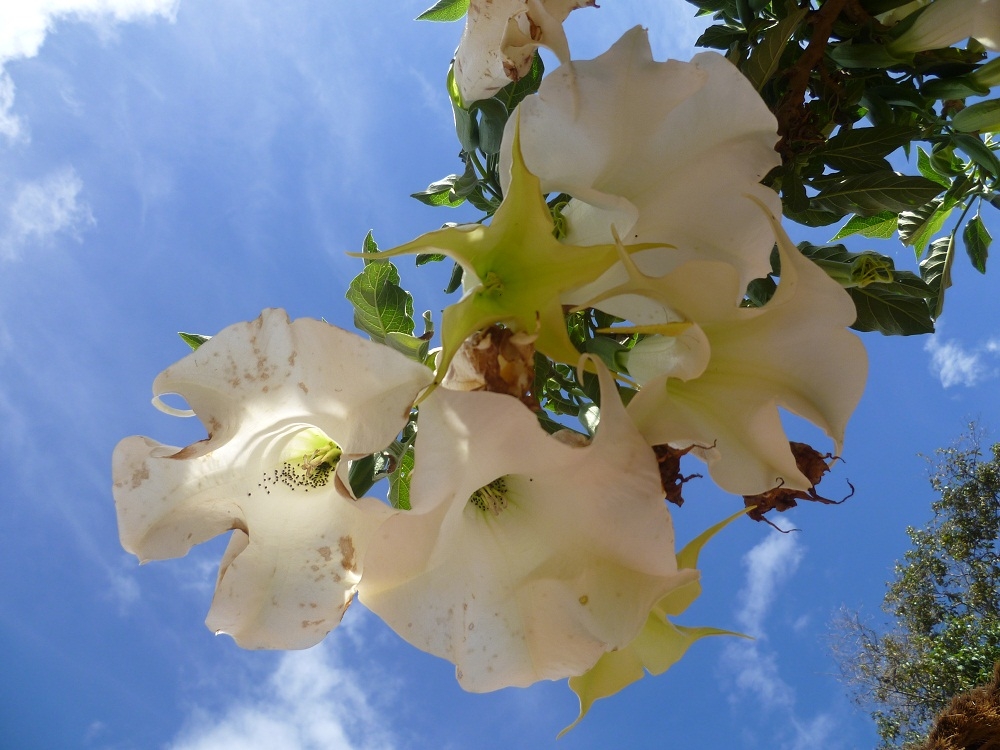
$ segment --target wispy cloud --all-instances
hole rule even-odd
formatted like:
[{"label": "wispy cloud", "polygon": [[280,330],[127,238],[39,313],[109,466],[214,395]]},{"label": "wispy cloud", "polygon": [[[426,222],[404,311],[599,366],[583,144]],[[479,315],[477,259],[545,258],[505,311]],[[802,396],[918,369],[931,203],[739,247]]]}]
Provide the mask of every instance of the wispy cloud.
[{"label": "wispy cloud", "polygon": [[[804,750],[819,747],[830,749],[842,746],[835,742],[836,721],[829,712],[821,712],[810,719],[801,719],[796,709],[796,690],[781,676],[777,652],[767,647],[766,624],[778,594],[798,569],[805,551],[796,535],[774,532],[751,549],[743,558],[745,581],[735,616],[744,632],[755,637],[754,641],[731,641],[722,653],[721,664],[734,706],[752,706],[753,710],[785,717],[783,721],[767,720],[768,746],[785,750]],[[791,627],[804,627],[803,616],[799,616]]]},{"label": "wispy cloud", "polygon": [[794,534],[772,533],[743,556],[746,576],[736,617],[743,631],[758,639],[754,641],[734,641],[729,643],[723,653],[724,668],[732,674],[732,696],[736,701],[748,693],[765,708],[790,707],[794,701],[794,691],[779,675],[775,656],[762,648],[761,641],[765,640],[764,622],[782,585],[793,575],[802,559],[803,549]]},{"label": "wispy cloud", "polygon": [[169,750],[355,750],[390,750],[396,746],[396,741],[387,728],[389,719],[374,707],[359,675],[340,664],[334,652],[334,643],[329,640],[310,650],[285,653],[274,672],[260,688],[232,703],[221,716],[211,716],[202,711],[196,713]]},{"label": "wispy cloud", "polygon": [[56,171],[39,180],[22,182],[15,187],[13,198],[6,209],[6,216],[0,216],[0,260],[14,260],[19,258],[26,247],[45,243],[58,234],[68,234],[74,237],[85,227],[95,222],[89,206],[79,197],[84,184],[73,168],[65,168]]},{"label": "wispy cloud", "polygon": [[795,534],[772,533],[744,556],[744,565],[746,569],[746,585],[740,598],[741,606],[737,613],[737,619],[749,635],[760,637],[763,633],[763,622],[773,604],[779,588],[793,575],[801,561],[803,550]]},{"label": "wispy cloud", "polygon": [[48,33],[58,20],[69,19],[93,24],[106,33],[110,25],[154,17],[174,18],[179,0],[49,0],[43,3],[33,2],[0,2],[0,135],[12,140],[26,138],[24,123],[12,112],[15,87],[9,74],[3,68],[11,60],[29,58],[37,55]]},{"label": "wispy cloud", "polygon": [[1000,341],[992,339],[983,344],[970,349],[955,340],[944,340],[939,333],[928,339],[924,347],[931,357],[930,368],[933,374],[940,380],[942,387],[949,388],[957,385],[971,387],[996,376],[997,370],[985,360],[984,355],[994,356],[1000,353]]}]

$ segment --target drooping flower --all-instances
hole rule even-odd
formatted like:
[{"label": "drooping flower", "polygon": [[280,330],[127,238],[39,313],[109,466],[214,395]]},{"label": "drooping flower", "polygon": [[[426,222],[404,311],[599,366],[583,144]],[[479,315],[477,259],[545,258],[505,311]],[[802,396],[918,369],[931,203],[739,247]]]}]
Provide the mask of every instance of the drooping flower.
[{"label": "drooping flower", "polygon": [[[669,300],[672,315],[689,323],[676,334],[664,338],[651,337],[637,346],[627,361],[630,372],[644,382],[627,410],[651,445],[669,444],[676,448],[695,446],[694,452],[707,460],[713,480],[726,491],[744,495],[760,494],[782,483],[789,488],[805,490],[813,485],[797,466],[779,417],[779,405],[817,425],[834,440],[836,453],[840,451],[848,419],[860,399],[867,374],[867,357],[861,340],[847,329],[857,315],[851,298],[817,266],[801,254],[773,216],[768,214],[781,258],[781,278],[773,298],[761,308],[745,308],[732,301],[742,286],[733,267],[717,262],[691,261],[664,277],[643,279],[641,286],[657,288],[659,301]],[[643,275],[632,265],[627,271],[635,278]]]},{"label": "drooping flower", "polygon": [[692,644],[704,637],[722,635],[742,636],[741,634],[712,627],[692,627],[676,625],[668,618],[682,614],[701,593],[700,572],[697,568],[698,557],[705,544],[732,521],[742,516],[745,511],[740,511],[714,525],[687,544],[677,555],[678,573],[684,576],[683,583],[658,601],[651,611],[644,626],[637,637],[626,647],[604,654],[593,667],[584,674],[569,678],[569,687],[579,696],[580,710],[577,719],[560,733],[560,737],[573,728],[584,718],[595,701],[614,694],[644,677],[647,671],[654,676],[661,675],[682,658]]},{"label": "drooping flower", "polygon": [[359,592],[360,600],[412,645],[455,663],[458,680],[466,690],[481,692],[584,673],[606,651],[624,646],[636,636],[655,601],[687,579],[677,573],[671,521],[664,502],[655,457],[626,416],[609,373],[597,363],[602,393],[601,421],[592,443],[581,448],[544,433],[532,412],[510,396],[485,392],[458,392],[439,388],[420,404],[417,464],[411,488],[412,510],[389,518],[372,539]]},{"label": "drooping flower", "polygon": [[540,45],[551,49],[562,63],[570,62],[569,46],[562,25],[569,13],[578,8],[596,6],[595,0],[471,0],[464,31],[456,53],[454,67],[455,79],[464,102],[468,103],[492,97],[503,87],[525,75],[531,66],[535,51]]},{"label": "drooping flower", "polygon": [[182,396],[207,429],[209,437],[182,449],[141,437],[126,438],[116,447],[113,458],[114,491],[122,546],[144,561],[184,556],[192,546],[233,529],[220,569],[215,596],[206,623],[213,631],[228,633],[246,648],[303,648],[313,645],[338,624],[355,591],[368,538],[391,511],[373,498],[354,499],[346,481],[347,459],[381,450],[392,441],[406,422],[413,399],[433,379],[429,370],[397,353],[321,321],[302,318],[291,323],[283,310],[265,310],[256,321],[232,325],[155,378],[153,389],[157,400],[166,393]]},{"label": "drooping flower", "polygon": [[929,6],[921,10],[920,14],[903,34],[889,45],[890,51],[898,54],[945,48],[971,37],[977,40],[989,49],[1000,50],[1000,0],[934,0]]},{"label": "drooping flower", "polygon": [[432,231],[408,243],[366,258],[370,260],[405,254],[441,253],[459,262],[465,271],[465,293],[462,299],[444,310],[442,318],[442,350],[438,365],[439,377],[443,377],[460,346],[471,335],[495,323],[502,323],[514,331],[536,336],[535,349],[557,361],[574,364],[580,356],[568,337],[560,295],[597,277],[615,262],[617,251],[614,244],[577,247],[559,241],[553,234],[554,222],[540,190],[537,178],[527,170],[517,154],[517,137],[515,133],[511,181],[503,201],[488,225],[464,225]]},{"label": "drooping flower", "polygon": [[[747,79],[723,57],[710,51],[696,55],[691,62],[653,62],[646,31],[636,26],[597,59],[573,62],[572,69],[562,66],[544,79],[537,95],[525,98],[510,119],[520,121],[520,147],[526,167],[539,178],[543,192],[568,193],[573,198],[563,212],[567,225],[566,243],[583,245],[612,242],[612,225],[627,244],[648,243],[665,246],[636,253],[635,260],[646,273],[661,276],[688,259],[721,260],[733,264],[743,285],[767,273],[773,240],[769,225],[748,195],[766,203],[773,213],[781,213],[777,194],[758,183],[776,165],[777,122]],[[608,277],[571,295],[579,305],[625,278],[618,264]],[[513,127],[509,122],[501,154],[501,178],[512,161]]]}]

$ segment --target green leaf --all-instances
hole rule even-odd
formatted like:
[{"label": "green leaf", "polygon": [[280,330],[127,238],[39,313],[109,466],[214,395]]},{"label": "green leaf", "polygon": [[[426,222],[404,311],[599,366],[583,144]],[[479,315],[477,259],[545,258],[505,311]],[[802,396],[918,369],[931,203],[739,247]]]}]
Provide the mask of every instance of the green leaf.
[{"label": "green leaf", "polygon": [[385,344],[416,362],[422,363],[426,360],[429,349],[429,341],[422,338],[396,331],[389,331],[385,337]]},{"label": "green leaf", "polygon": [[989,93],[989,88],[968,75],[956,76],[958,77],[933,79],[924,83],[920,88],[921,93],[926,97],[937,100],[962,99],[973,96],[981,96]]},{"label": "green leaf", "polygon": [[745,294],[746,302],[744,306],[753,307],[761,307],[767,303],[774,294],[777,288],[777,284],[771,276],[755,279],[750,281]]},{"label": "green leaf", "polygon": [[932,159],[923,148],[918,147],[917,164],[918,170],[924,177],[941,185],[946,188],[951,187],[951,181],[948,176],[943,175],[935,170]]},{"label": "green leaf", "polygon": [[747,35],[746,31],[723,25],[712,25],[695,41],[695,46],[709,48],[718,49],[726,51],[735,43],[741,41],[745,41]]},{"label": "green leaf", "polygon": [[829,56],[843,68],[887,68],[899,64],[903,59],[892,54],[887,47],[881,44],[854,44],[850,42],[842,42],[831,46],[828,52]]},{"label": "green leaf", "polygon": [[835,240],[856,234],[860,234],[865,237],[871,238],[890,239],[897,229],[897,214],[891,211],[885,211],[871,216],[862,216],[854,215],[837,233],[831,240]]},{"label": "green leaf", "polygon": [[799,211],[785,207],[784,214],[788,219],[801,224],[814,227],[827,226],[838,221],[845,215],[850,212],[846,210],[831,210],[812,203],[808,209]]},{"label": "green leaf", "polygon": [[877,331],[885,335],[911,335],[933,333],[934,325],[929,313],[928,306],[923,297],[894,291],[901,285],[895,284],[871,284],[863,288],[855,287],[847,290],[854,301],[857,312],[857,318],[852,328],[861,331]]},{"label": "green leaf", "polygon": [[946,201],[943,197],[939,197],[912,211],[906,211],[899,214],[898,225],[900,240],[906,245],[913,247],[917,258],[921,256],[925,248],[930,241],[941,229],[952,212],[954,204],[950,201]]},{"label": "green leaf", "polygon": [[474,114],[457,104],[453,100],[452,104],[457,137],[463,149],[466,153],[472,153],[478,148],[479,142],[479,134],[478,123]]},{"label": "green leaf", "polygon": [[480,113],[480,119],[478,128],[479,136],[479,148],[484,154],[491,155],[499,153],[505,125],[508,118],[508,111],[504,104],[494,98],[475,102],[470,108],[470,113]]},{"label": "green leaf", "polygon": [[428,263],[435,262],[439,262],[445,260],[446,256],[444,254],[436,253],[423,253],[425,254],[420,254],[415,257],[415,265],[419,267]]},{"label": "green leaf", "polygon": [[368,334],[377,343],[387,343],[387,338],[390,333],[412,334],[414,326],[413,316],[413,301],[411,295],[400,287],[398,271],[392,263],[386,261],[370,262],[351,283],[345,296],[355,307],[354,323],[356,327]]},{"label": "green leaf", "polygon": [[457,261],[453,266],[451,275],[444,291],[445,294],[450,294],[456,291],[461,286],[464,273],[464,269]]},{"label": "green leaf", "polygon": [[364,265],[366,266],[375,261],[367,256],[375,256],[379,251],[378,246],[373,237],[373,231],[369,230],[364,239],[362,247],[362,253],[364,254],[363,261]]},{"label": "green leaf", "polygon": [[455,183],[460,179],[460,175],[452,174],[431,184],[423,191],[411,194],[412,197],[427,205],[436,206],[456,207],[465,202],[465,198],[454,194]]},{"label": "green leaf", "polygon": [[465,16],[468,10],[470,0],[439,0],[434,5],[417,16],[415,20],[422,20],[442,22],[447,22],[459,20]]},{"label": "green leaf", "polygon": [[813,205],[825,210],[855,213],[864,216],[871,216],[886,211],[900,212],[927,203],[941,192],[941,185],[923,177],[902,175],[887,171],[856,175],[833,175],[815,179],[812,184],[821,191],[812,200]]},{"label": "green leaf", "polygon": [[951,140],[955,147],[961,150],[974,162],[984,170],[995,177],[1000,177],[1000,160],[992,151],[979,137],[963,133],[951,134]]},{"label": "green leaf", "polygon": [[981,273],[985,274],[989,248],[992,238],[978,213],[966,225],[963,232],[963,239],[967,252],[974,267]]},{"label": "green leaf", "polygon": [[375,455],[369,455],[351,461],[348,477],[349,484],[356,497],[362,497],[368,492],[375,482],[376,466],[376,459]]},{"label": "green leaf", "polygon": [[178,334],[187,345],[193,350],[197,350],[200,346],[211,338],[211,336],[182,332],[178,332]]},{"label": "green leaf", "polygon": [[889,166],[884,157],[906,144],[910,143],[917,133],[916,129],[907,126],[891,125],[845,130],[831,138],[817,153],[824,163],[835,169],[858,173],[889,170]]},{"label": "green leaf", "polygon": [[777,71],[783,53],[792,37],[801,24],[807,13],[807,7],[798,8],[793,3],[791,12],[783,19],[765,32],[761,40],[753,49],[743,69],[745,75],[759,92]]},{"label": "green leaf", "polygon": [[393,508],[404,510],[410,510],[410,485],[412,473],[415,464],[414,449],[410,445],[399,458],[396,470],[389,475],[389,486],[388,499]]},{"label": "green leaf", "polygon": [[529,72],[518,80],[508,84],[495,94],[493,98],[503,104],[508,112],[513,112],[514,108],[527,96],[537,91],[544,74],[544,65],[540,53],[536,50]]},{"label": "green leaf", "polygon": [[920,264],[920,272],[921,276],[931,289],[933,293],[932,297],[928,298],[928,306],[933,319],[939,317],[943,308],[945,291],[951,286],[951,270],[954,259],[954,239],[953,234],[931,242],[928,254]]},{"label": "green leaf", "polygon": [[982,132],[995,132],[1000,130],[1000,98],[986,101],[978,102],[968,106],[955,114],[952,119],[952,123],[955,129],[965,133]]}]

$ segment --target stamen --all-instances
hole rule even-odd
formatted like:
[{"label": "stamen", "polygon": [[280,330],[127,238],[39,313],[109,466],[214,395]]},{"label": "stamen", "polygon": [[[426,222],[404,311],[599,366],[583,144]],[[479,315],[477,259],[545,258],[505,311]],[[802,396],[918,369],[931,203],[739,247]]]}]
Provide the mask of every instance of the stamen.
[{"label": "stamen", "polygon": [[504,478],[500,477],[475,491],[469,498],[469,503],[482,511],[491,513],[496,516],[506,509],[509,503],[506,496],[507,488]]},{"label": "stamen", "polygon": [[330,479],[339,462],[342,452],[341,448],[333,441],[329,441],[325,446],[314,450],[298,459],[287,460],[270,476],[265,474],[263,483],[271,485],[280,482],[292,490],[301,489],[305,491],[312,489],[317,489],[326,485]]}]

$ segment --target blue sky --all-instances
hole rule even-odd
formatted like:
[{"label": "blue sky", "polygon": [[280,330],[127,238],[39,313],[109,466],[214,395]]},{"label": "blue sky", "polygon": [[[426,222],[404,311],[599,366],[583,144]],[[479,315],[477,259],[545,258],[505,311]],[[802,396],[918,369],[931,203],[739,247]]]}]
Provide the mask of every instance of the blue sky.
[{"label": "blue sky", "polygon": [[[785,536],[748,521],[731,526],[702,556],[704,595],[679,621],[754,633],[756,642],[705,640],[666,676],[648,679],[597,705],[581,726],[556,745],[555,734],[576,716],[576,699],[563,682],[473,696],[458,689],[452,666],[409,647],[359,605],[321,646],[299,653],[244,652],[203,626],[225,540],[204,545],[183,559],[140,566],[118,545],[110,477],[110,455],[119,438],[142,433],[179,446],[200,438],[197,424],[159,414],[149,404],[151,379],[187,351],[175,331],[214,332],[272,306],[350,326],[351,311],[342,296],[358,265],[343,252],[358,249],[369,228],[385,247],[469,214],[425,207],[407,196],[460,166],[442,81],[461,26],[411,22],[429,0],[362,3],[241,0],[63,0],[0,21],[0,211],[0,633],[6,661],[0,683],[0,745],[13,748],[181,749],[619,747],[868,748],[876,741],[870,722],[846,698],[827,648],[830,620],[843,604],[875,617],[892,563],[906,548],[905,526],[923,524],[931,500],[924,455],[956,438],[972,418],[996,428],[1000,366],[1000,301],[994,273],[982,278],[960,257],[948,308],[935,337],[889,339],[866,334],[872,376],[849,431],[843,464],[820,488],[839,497],[850,479],[858,493],[842,507],[805,507],[779,520],[803,530]],[[578,11],[567,25],[575,57],[593,57],[637,22],[649,27],[656,57],[690,57],[699,24],[681,0],[649,0]],[[703,483],[688,486],[688,503],[673,516],[682,543],[741,505]],[[417,274],[405,260],[400,267],[419,309],[441,309],[445,270]],[[912,268],[911,251],[885,242],[901,267]],[[829,238],[791,228],[795,240]]]}]

